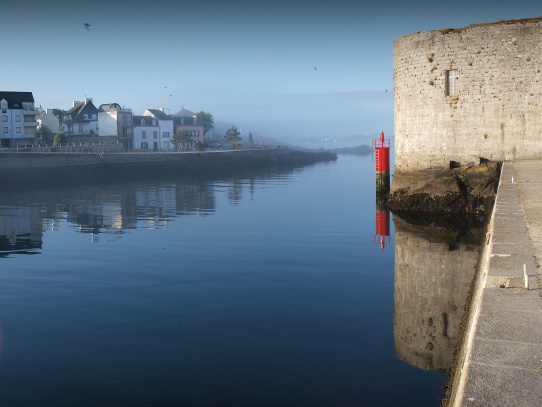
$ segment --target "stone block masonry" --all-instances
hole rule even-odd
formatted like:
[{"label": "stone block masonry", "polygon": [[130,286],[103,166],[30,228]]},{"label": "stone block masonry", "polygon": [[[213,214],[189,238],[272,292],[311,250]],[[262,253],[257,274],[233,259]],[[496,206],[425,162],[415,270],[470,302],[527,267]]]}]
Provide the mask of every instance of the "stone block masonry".
[{"label": "stone block masonry", "polygon": [[395,173],[438,168],[449,168],[451,162],[462,163],[478,163],[482,157],[493,161],[542,158],[542,17],[529,19],[506,21],[468,26],[457,29],[443,28],[439,30],[414,33],[394,40],[395,144]]}]

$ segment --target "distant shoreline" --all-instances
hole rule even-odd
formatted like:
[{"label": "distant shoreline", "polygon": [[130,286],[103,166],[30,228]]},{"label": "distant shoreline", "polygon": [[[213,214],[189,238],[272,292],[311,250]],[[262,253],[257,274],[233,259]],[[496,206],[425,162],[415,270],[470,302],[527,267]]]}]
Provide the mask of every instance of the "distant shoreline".
[{"label": "distant shoreline", "polygon": [[130,179],[157,174],[197,174],[222,173],[233,170],[246,170],[284,166],[296,167],[318,162],[337,160],[337,155],[327,151],[310,152],[294,150],[282,147],[267,148],[194,152],[78,152],[73,153],[61,152],[24,152],[0,151],[0,168],[3,174],[3,180],[0,184],[0,188],[21,187],[50,182],[62,183],[71,182],[82,182],[93,178]]}]

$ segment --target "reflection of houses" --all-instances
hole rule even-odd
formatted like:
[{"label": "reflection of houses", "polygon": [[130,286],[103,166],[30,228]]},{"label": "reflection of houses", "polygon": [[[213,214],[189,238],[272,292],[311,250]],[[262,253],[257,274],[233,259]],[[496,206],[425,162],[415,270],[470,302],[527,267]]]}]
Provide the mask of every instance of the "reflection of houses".
[{"label": "reflection of houses", "polygon": [[133,146],[134,150],[149,150],[149,146],[152,151],[158,151],[158,136],[160,128],[158,120],[150,116],[145,116],[133,115],[133,132],[134,142]]},{"label": "reflection of houses", "polygon": [[46,127],[51,133],[53,135],[60,132],[60,121],[57,116],[53,114],[53,109],[47,109],[41,112],[37,117],[38,127]]},{"label": "reflection of houses", "polygon": [[192,141],[193,142],[199,142],[203,143],[204,139],[204,135],[203,126],[195,113],[183,108],[173,116],[174,125],[175,129],[175,134],[185,131]]},{"label": "reflection of houses", "polygon": [[4,256],[12,252],[23,252],[29,250],[41,248],[43,231],[42,226],[42,215],[39,207],[34,206],[28,207],[10,206],[0,208],[0,257]]},{"label": "reflection of houses", "polygon": [[131,149],[133,141],[133,115],[131,109],[123,108],[118,103],[113,103],[109,104],[101,104],[98,110],[98,124],[100,137],[110,137],[115,142],[120,141],[125,149]]},{"label": "reflection of houses", "polygon": [[62,131],[67,136],[96,136],[99,134],[98,119],[98,110],[94,105],[91,98],[87,98],[82,101],[74,101],[72,108],[64,113],[62,119]]},{"label": "reflection of houses", "polygon": [[0,103],[2,122],[2,130],[0,134],[1,147],[14,147],[18,145],[32,145],[34,142],[35,132],[38,124],[36,120],[39,111],[34,108],[34,98],[32,92],[10,92],[0,91]]},{"label": "reflection of houses", "polygon": [[119,230],[123,228],[123,221],[120,203],[114,200],[109,202],[102,199],[97,201],[91,200],[80,200],[75,202],[70,206],[67,219],[71,222],[79,225],[79,231],[83,233],[100,233],[102,229],[111,230]]},{"label": "reflection of houses", "polygon": [[136,201],[137,219],[146,221],[148,228],[157,228],[162,227],[167,224],[168,220],[175,217],[176,211],[176,197],[175,186],[160,186],[156,187],[150,187],[136,190]]},{"label": "reflection of houses", "polygon": [[216,201],[213,189],[204,183],[196,183],[192,184],[178,184],[176,192],[176,204],[178,213],[182,215],[189,215],[204,216],[215,211]]},{"label": "reflection of houses", "polygon": [[[159,126],[158,141],[157,148],[152,149],[163,151],[161,150],[169,151],[172,146],[172,139],[174,127],[173,124],[173,119],[165,113],[163,108],[159,108],[157,109],[148,109],[144,112],[144,116],[152,117],[158,120]],[[154,147],[154,139],[153,141],[153,147]]]},{"label": "reflection of houses", "polygon": [[480,247],[463,244],[450,244],[431,240],[414,227],[395,216],[395,225],[395,286],[394,336],[396,352],[400,358],[413,365],[425,370],[445,370],[452,367],[453,353],[458,340],[459,330],[470,286],[475,274]]}]

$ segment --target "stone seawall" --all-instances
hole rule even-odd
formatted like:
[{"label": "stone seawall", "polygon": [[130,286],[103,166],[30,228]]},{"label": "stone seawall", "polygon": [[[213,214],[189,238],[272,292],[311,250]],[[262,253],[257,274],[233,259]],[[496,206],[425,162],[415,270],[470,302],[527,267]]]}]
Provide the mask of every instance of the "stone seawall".
[{"label": "stone seawall", "polygon": [[57,181],[76,181],[93,177],[102,177],[115,178],[146,175],[158,172],[171,172],[193,174],[242,169],[259,168],[273,166],[298,166],[323,161],[337,160],[337,154],[326,152],[305,152],[281,148],[266,148],[264,149],[229,150],[196,152],[187,152],[103,153],[69,153],[47,152],[43,153],[25,152],[0,152],[0,169],[2,176],[0,187],[15,186],[30,183],[37,183],[53,179]]}]

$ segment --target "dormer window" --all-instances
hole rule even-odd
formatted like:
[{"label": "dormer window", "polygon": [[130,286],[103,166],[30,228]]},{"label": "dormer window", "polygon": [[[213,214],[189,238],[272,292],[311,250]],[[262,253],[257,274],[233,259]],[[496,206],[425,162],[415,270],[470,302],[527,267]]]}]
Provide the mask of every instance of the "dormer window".
[{"label": "dormer window", "polygon": [[156,121],[154,118],[152,121],[152,125],[156,125]]},{"label": "dormer window", "polygon": [[83,117],[84,120],[88,120],[88,114],[84,114]]},{"label": "dormer window", "polygon": [[145,125],[145,120],[143,119],[141,119],[141,124],[142,126]]},{"label": "dormer window", "polygon": [[3,113],[7,113],[8,104],[6,100],[4,99],[2,99],[1,103],[0,101],[2,112]]}]

